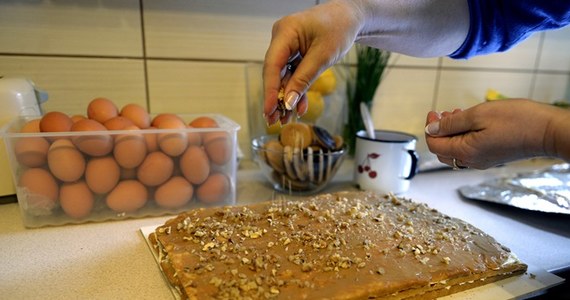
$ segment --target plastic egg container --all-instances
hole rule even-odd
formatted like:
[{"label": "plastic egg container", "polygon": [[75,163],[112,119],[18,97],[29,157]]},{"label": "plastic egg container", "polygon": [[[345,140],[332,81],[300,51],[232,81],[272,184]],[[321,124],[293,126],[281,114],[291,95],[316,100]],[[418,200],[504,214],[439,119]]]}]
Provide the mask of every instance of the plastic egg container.
[{"label": "plastic egg container", "polygon": [[[18,200],[24,223],[28,227],[36,227],[93,221],[102,221],[174,214],[197,207],[235,204],[237,157],[237,132],[239,125],[222,115],[177,115],[185,124],[215,121],[215,126],[208,125],[179,128],[166,125],[155,128],[110,130],[104,127],[99,129],[94,123],[83,121],[73,131],[59,132],[36,132],[28,127],[38,126],[40,119],[18,118],[4,128],[4,138],[11,164]],[[48,123],[57,125],[57,120]]]}]

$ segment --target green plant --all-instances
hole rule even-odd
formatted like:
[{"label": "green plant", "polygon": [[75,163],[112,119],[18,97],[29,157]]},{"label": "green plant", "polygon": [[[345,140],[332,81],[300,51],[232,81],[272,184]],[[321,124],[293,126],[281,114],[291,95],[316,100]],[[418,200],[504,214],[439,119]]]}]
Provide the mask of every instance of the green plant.
[{"label": "green plant", "polygon": [[360,111],[360,103],[363,102],[370,108],[372,100],[385,72],[391,52],[363,45],[357,44],[355,46],[357,59],[356,72],[349,72],[347,81],[348,117],[346,125],[344,129],[344,137],[349,146],[350,153],[354,154],[355,143],[356,139],[356,133],[364,128]]}]

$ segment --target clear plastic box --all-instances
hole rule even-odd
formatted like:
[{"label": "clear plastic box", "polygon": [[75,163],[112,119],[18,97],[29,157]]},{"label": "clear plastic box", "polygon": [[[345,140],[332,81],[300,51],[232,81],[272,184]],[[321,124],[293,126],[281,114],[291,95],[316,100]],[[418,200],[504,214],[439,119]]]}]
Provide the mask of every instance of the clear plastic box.
[{"label": "clear plastic box", "polygon": [[2,132],[8,155],[20,209],[25,227],[73,224],[176,214],[192,208],[236,204],[237,144],[237,131],[241,128],[237,123],[221,115],[179,115],[187,124],[197,117],[206,116],[214,119],[219,124],[216,128],[155,129],[63,132],[20,133],[20,129],[35,118],[19,117],[4,127]]}]

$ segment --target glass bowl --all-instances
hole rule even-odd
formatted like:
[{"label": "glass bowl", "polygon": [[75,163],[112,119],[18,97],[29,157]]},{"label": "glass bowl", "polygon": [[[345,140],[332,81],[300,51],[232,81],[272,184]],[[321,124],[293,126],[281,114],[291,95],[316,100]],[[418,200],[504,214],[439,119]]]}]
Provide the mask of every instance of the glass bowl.
[{"label": "glass bowl", "polygon": [[313,194],[323,190],[335,175],[348,153],[347,145],[342,145],[339,149],[331,150],[315,146],[308,147],[304,149],[280,146],[278,135],[265,135],[252,139],[252,151],[254,159],[257,163],[265,176],[276,190],[285,193],[301,195],[308,194]]}]

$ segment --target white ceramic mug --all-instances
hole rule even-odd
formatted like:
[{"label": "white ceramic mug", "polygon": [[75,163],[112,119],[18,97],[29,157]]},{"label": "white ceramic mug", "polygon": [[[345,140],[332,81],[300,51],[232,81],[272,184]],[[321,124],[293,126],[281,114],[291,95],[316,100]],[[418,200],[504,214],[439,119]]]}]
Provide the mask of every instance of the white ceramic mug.
[{"label": "white ceramic mug", "polygon": [[360,189],[373,191],[384,194],[391,193],[400,194],[408,190],[410,185],[410,180],[416,175],[418,168],[418,156],[415,150],[417,138],[413,135],[403,132],[380,130],[375,130],[375,139],[369,138],[365,130],[361,130],[356,135],[355,162],[355,171],[354,180]]}]

